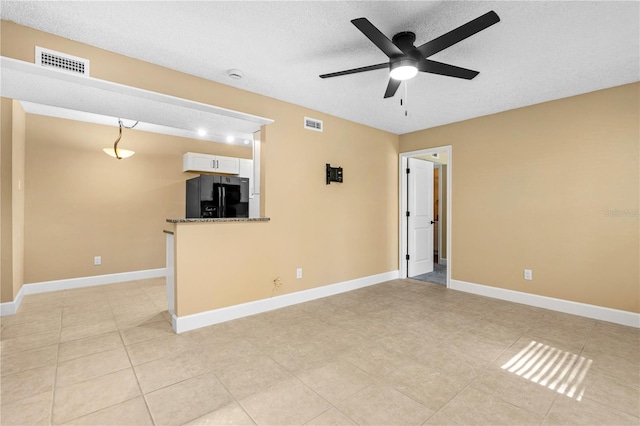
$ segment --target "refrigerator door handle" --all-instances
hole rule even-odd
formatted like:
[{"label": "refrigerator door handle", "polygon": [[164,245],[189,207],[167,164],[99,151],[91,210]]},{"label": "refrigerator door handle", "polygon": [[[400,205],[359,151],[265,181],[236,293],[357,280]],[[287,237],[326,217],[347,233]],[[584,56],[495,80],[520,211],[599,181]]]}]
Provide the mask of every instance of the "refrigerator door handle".
[{"label": "refrigerator door handle", "polygon": [[226,217],[226,189],[223,185],[222,190],[222,216],[220,217]]}]

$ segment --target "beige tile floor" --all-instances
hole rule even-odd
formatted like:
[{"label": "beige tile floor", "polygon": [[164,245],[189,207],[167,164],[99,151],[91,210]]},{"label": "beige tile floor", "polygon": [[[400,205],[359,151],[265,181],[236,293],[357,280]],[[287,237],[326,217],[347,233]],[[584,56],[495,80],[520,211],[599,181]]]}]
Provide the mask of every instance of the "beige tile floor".
[{"label": "beige tile floor", "polygon": [[16,315],[1,318],[1,425],[70,424],[172,425],[189,424],[283,425],[586,424],[640,424],[640,334],[638,329],[480,297],[413,280],[398,280],[178,335],[172,332],[166,306],[163,280],[156,279],[27,296]]}]

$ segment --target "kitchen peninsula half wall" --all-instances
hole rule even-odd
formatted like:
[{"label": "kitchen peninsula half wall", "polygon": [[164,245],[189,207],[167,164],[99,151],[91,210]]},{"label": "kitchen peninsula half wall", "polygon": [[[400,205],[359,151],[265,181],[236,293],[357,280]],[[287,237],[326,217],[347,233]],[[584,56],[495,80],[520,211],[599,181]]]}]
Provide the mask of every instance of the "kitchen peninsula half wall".
[{"label": "kitchen peninsula half wall", "polygon": [[[268,246],[269,218],[259,217],[255,218],[187,218],[167,219],[166,239],[167,261],[167,292],[169,311],[173,317],[173,328],[177,333],[223,321],[220,319],[212,322],[210,318],[197,318],[205,313],[273,296],[272,282],[277,277],[277,271],[273,270],[272,252]],[[181,317],[191,317],[192,327],[180,327]]]},{"label": "kitchen peninsula half wall", "polygon": [[266,217],[252,218],[189,218],[167,219],[166,234],[166,274],[168,306],[174,331],[179,333],[345,292],[398,278],[398,270],[352,279],[327,285],[318,285],[314,277],[319,271],[310,270],[304,276],[281,266],[284,254],[276,221]]}]

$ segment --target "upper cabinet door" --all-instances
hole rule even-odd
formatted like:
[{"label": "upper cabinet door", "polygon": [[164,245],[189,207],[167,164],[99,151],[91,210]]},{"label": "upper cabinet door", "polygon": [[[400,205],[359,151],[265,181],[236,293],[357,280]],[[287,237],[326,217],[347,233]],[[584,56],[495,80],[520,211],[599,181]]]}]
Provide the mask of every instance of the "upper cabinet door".
[{"label": "upper cabinet door", "polygon": [[253,161],[250,159],[240,159],[239,162],[239,177],[253,179]]},{"label": "upper cabinet door", "polygon": [[188,152],[183,155],[183,171],[200,172],[208,172],[230,174],[237,175],[240,171],[240,159],[231,157],[218,156],[206,154]]},{"label": "upper cabinet door", "polygon": [[189,152],[184,154],[183,159],[183,171],[191,171],[212,172],[216,172],[216,156],[204,154],[194,153]]},{"label": "upper cabinet door", "polygon": [[240,168],[240,162],[238,158],[227,157],[221,156],[216,156],[215,159],[216,163],[216,167],[215,171],[219,173],[234,174],[236,175],[239,174]]}]

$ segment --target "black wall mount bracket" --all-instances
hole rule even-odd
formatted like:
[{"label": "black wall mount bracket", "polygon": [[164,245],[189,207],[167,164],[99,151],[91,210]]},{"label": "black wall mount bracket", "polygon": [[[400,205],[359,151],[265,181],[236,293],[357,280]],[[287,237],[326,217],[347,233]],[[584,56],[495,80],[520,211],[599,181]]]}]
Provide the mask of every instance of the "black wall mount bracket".
[{"label": "black wall mount bracket", "polygon": [[337,182],[342,183],[343,181],[343,169],[340,167],[331,167],[331,165],[327,163],[326,166],[326,184],[329,185],[331,181],[332,182]]}]

